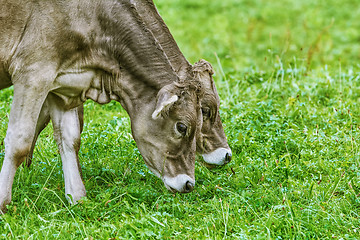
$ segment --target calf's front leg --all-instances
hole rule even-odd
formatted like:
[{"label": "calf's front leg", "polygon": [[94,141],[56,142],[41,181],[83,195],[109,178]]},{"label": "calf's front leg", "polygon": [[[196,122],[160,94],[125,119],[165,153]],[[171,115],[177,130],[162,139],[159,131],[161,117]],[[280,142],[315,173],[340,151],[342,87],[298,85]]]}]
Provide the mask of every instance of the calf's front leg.
[{"label": "calf's front leg", "polygon": [[26,163],[29,168],[31,164],[34,150],[37,139],[42,130],[44,129],[50,120],[51,115],[54,129],[54,137],[57,143],[61,156],[63,164],[63,169],[65,181],[65,188],[66,196],[70,203],[74,203],[86,195],[85,188],[81,180],[81,170],[78,157],[78,153],[80,148],[80,137],[83,127],[83,105],[81,105],[75,109],[67,110],[62,107],[62,102],[55,95],[50,93],[44,103],[37,122],[36,130],[31,149],[29,154],[26,159]]},{"label": "calf's front leg", "polygon": [[53,124],[54,132],[54,136],[61,154],[65,184],[65,193],[66,197],[71,204],[75,204],[77,201],[86,196],[86,192],[85,187],[82,181],[80,164],[79,163],[78,153],[80,148],[80,140],[83,123],[83,105],[77,108],[69,109],[64,108],[61,100],[55,95],[50,93],[48,97],[48,101],[51,119]]},{"label": "calf's front leg", "polygon": [[[37,122],[36,130],[31,149],[29,154],[26,159],[26,164],[29,168],[32,162],[34,150],[38,137],[43,130],[48,124],[50,120],[50,110],[52,106],[51,101],[47,98],[44,103]],[[80,123],[79,127],[80,128],[73,131],[78,132],[79,130],[81,134],[83,127],[83,105],[78,106],[77,109],[78,116],[72,116],[78,119],[72,121],[77,121]],[[79,151],[74,148],[73,151]]]},{"label": "calf's front leg", "polygon": [[[23,77],[14,83],[14,94],[7,131],[4,143],[5,143],[5,155],[0,174],[0,213],[4,213],[6,210],[6,205],[11,202],[12,187],[16,170],[29,154],[35,134],[36,126],[41,109],[45,99],[47,97],[48,91],[44,82],[35,80],[34,77]],[[26,82],[21,80],[26,79]]]},{"label": "calf's front leg", "polygon": [[36,129],[32,144],[30,151],[26,159],[26,166],[29,168],[32,162],[35,145],[39,135],[44,128],[46,127],[50,120],[49,104],[47,99],[45,101],[42,108],[37,122]]}]

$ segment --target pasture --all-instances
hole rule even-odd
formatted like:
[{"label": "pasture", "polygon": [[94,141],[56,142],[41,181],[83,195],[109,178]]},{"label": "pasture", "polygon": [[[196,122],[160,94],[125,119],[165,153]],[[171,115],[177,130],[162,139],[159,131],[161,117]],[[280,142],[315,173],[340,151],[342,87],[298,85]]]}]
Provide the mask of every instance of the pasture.
[{"label": "pasture", "polygon": [[[216,73],[214,77],[221,100],[221,115],[233,156],[232,161],[224,167],[209,169],[203,165],[200,156],[196,163],[196,186],[192,193],[184,195],[170,193],[163,185],[162,181],[149,172],[131,136],[129,117],[120,105],[114,102],[102,106],[89,101],[85,105],[85,123],[79,157],[88,198],[71,207],[65,199],[61,160],[49,125],[42,133],[37,143],[32,167],[19,167],[14,181],[12,202],[6,215],[0,216],[0,239],[360,239],[360,158],[359,153],[360,121],[360,9],[356,0],[299,1],[285,0],[224,0],[220,1],[198,0],[155,0],[158,9],[187,59],[193,63],[203,58],[212,63]],[[4,140],[12,98],[12,88],[0,91],[0,164],[4,157]]]}]

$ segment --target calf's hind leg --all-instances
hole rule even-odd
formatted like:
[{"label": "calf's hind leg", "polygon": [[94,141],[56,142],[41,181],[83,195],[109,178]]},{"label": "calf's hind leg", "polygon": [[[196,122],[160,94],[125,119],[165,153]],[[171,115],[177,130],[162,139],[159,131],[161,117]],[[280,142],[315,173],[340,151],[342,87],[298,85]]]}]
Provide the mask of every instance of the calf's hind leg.
[{"label": "calf's hind leg", "polygon": [[[46,85],[40,78],[37,82],[34,78],[34,74],[29,76],[23,76],[14,82],[14,94],[7,131],[5,139],[5,155],[0,174],[0,213],[4,213],[6,209],[6,205],[11,202],[12,187],[16,170],[29,154],[31,148],[35,133],[36,126],[40,112],[48,92]],[[28,84],[30,81],[32,84]]]},{"label": "calf's hind leg", "polygon": [[82,106],[68,110],[63,108],[62,101],[56,96],[52,94],[48,94],[50,113],[53,124],[54,132],[54,136],[60,151],[62,161],[65,184],[65,194],[70,203],[74,204],[83,197],[86,197],[86,191],[81,176],[81,171],[79,163],[78,154],[80,147],[80,139],[83,123],[83,108]]}]

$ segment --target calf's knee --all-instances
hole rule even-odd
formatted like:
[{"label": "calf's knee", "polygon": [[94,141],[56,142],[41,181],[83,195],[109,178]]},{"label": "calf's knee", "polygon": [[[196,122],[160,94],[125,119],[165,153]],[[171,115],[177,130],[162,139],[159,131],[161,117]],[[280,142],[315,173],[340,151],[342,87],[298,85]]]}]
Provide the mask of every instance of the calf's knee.
[{"label": "calf's knee", "polygon": [[31,149],[32,143],[32,138],[28,137],[22,137],[24,136],[19,137],[15,137],[11,136],[13,137],[6,137],[4,141],[5,145],[5,156],[14,160],[17,166],[19,166],[25,159],[29,154]]}]

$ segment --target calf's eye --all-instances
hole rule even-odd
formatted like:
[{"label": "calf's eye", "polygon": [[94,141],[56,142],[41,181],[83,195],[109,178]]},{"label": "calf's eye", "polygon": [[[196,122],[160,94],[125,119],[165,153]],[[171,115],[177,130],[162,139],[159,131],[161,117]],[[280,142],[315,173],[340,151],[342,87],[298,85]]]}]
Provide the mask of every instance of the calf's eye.
[{"label": "calf's eye", "polygon": [[180,122],[176,123],[176,129],[181,135],[185,136],[187,132],[187,126],[183,123]]}]

